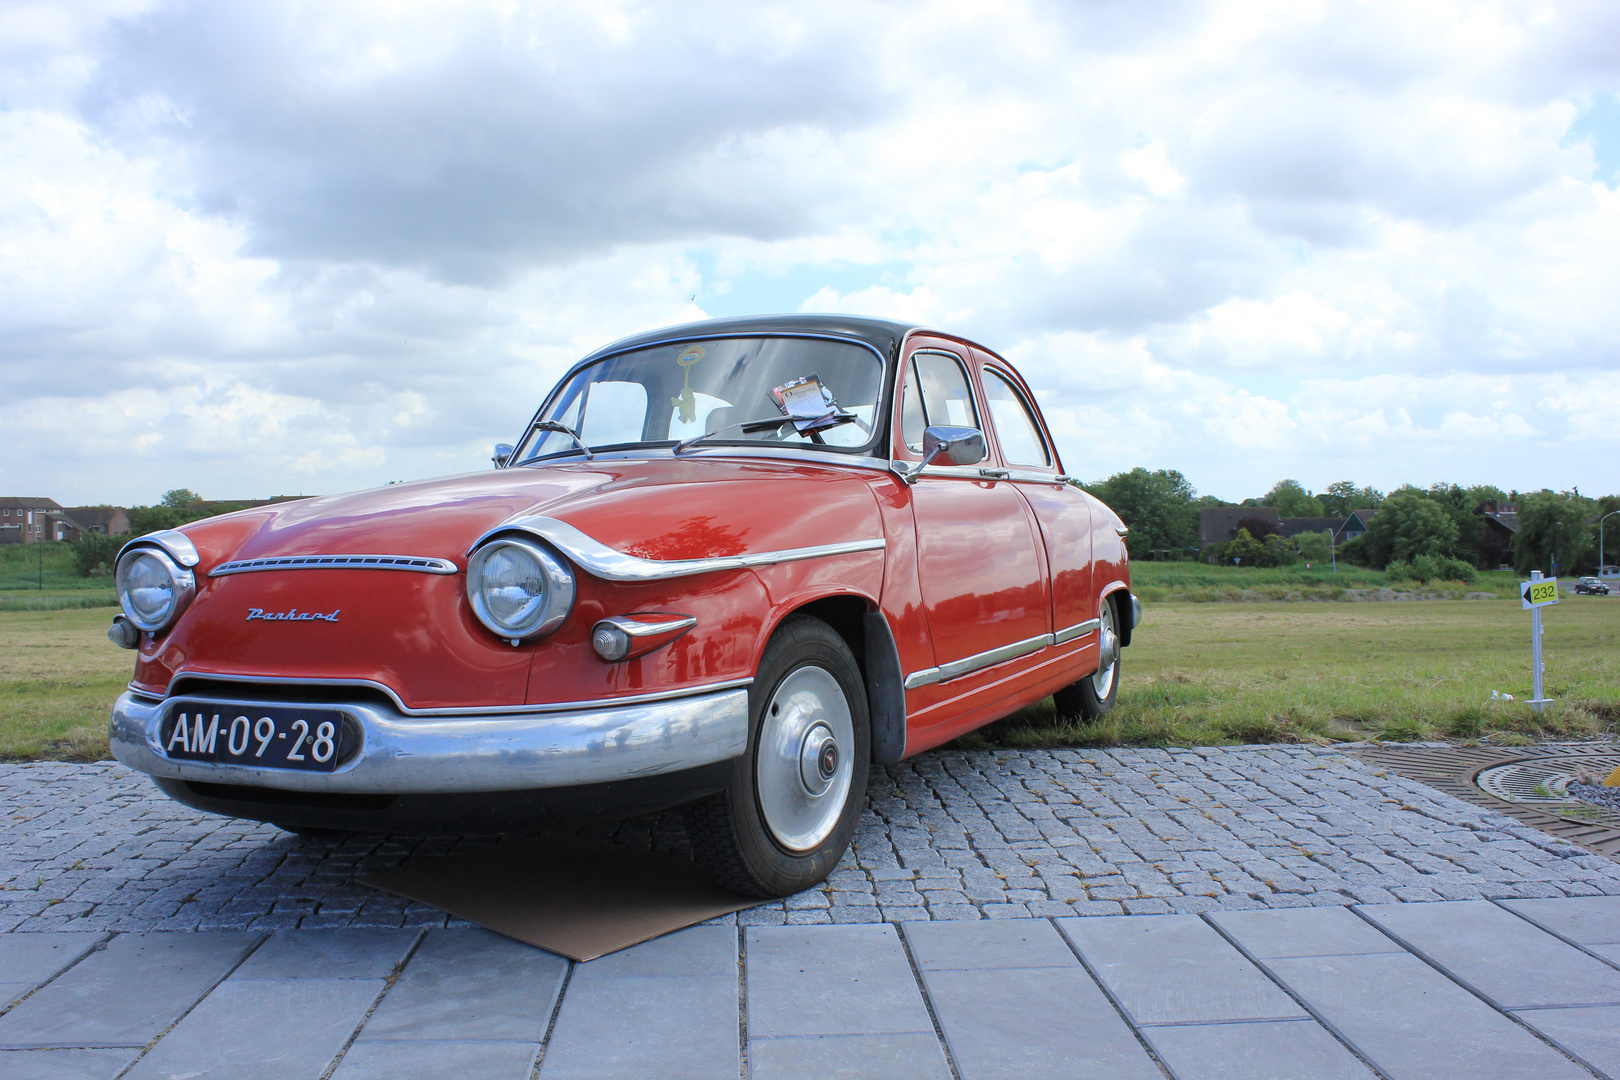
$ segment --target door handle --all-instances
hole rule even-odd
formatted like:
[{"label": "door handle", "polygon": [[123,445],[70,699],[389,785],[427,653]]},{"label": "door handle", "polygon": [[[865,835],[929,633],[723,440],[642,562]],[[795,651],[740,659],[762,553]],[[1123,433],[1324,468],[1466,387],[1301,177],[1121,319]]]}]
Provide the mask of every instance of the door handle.
[{"label": "door handle", "polygon": [[1003,469],[985,468],[980,468],[979,472],[982,477],[994,479],[1007,479],[1010,475],[1008,471]]}]

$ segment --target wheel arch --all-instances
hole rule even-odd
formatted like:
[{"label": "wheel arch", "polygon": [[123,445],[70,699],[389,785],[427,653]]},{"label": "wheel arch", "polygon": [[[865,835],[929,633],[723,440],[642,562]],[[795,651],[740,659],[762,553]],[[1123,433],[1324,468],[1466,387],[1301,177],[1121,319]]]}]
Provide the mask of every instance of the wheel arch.
[{"label": "wheel arch", "polygon": [[906,740],[905,698],[898,650],[886,619],[870,600],[857,594],[841,593],[820,597],[783,612],[771,632],[791,615],[802,614],[816,618],[830,626],[847,644],[860,667],[866,692],[871,735],[873,764],[891,764],[903,759]]},{"label": "wheel arch", "polygon": [[1100,603],[1113,603],[1115,607],[1115,631],[1119,635],[1121,647],[1128,647],[1131,643],[1134,628],[1130,600],[1131,594],[1128,586],[1120,581],[1105,589],[1101,597]]}]

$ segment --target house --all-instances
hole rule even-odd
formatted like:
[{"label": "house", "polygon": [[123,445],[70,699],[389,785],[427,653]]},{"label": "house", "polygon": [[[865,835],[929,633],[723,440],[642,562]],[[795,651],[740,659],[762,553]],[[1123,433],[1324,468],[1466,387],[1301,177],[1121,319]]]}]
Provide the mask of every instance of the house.
[{"label": "house", "polygon": [[1235,539],[1240,520],[1257,519],[1270,525],[1272,531],[1281,532],[1281,519],[1275,507],[1263,506],[1240,506],[1236,507],[1209,507],[1200,511],[1197,538],[1198,547],[1203,548],[1215,543],[1221,543]]},{"label": "house", "polygon": [[1343,524],[1338,530],[1335,535],[1336,542],[1342,544],[1366,532],[1372,519],[1379,511],[1375,509],[1355,509],[1344,519]]},{"label": "house", "polygon": [[84,533],[93,533],[112,536],[127,535],[131,532],[127,511],[122,507],[103,506],[68,507],[64,512]]},{"label": "house", "polygon": [[1514,505],[1488,499],[1473,511],[1485,520],[1478,546],[1479,564],[1486,568],[1511,564],[1511,550],[1513,538],[1519,531],[1518,511]]},{"label": "house", "polygon": [[[61,524],[60,518],[63,508],[52,499],[33,497],[0,497],[0,544],[23,543],[59,538],[57,533],[76,532],[77,526]],[[58,520],[54,522],[49,519],[52,514],[58,515]]]},{"label": "house", "polygon": [[1326,532],[1334,535],[1336,541],[1345,519],[1337,517],[1292,517],[1280,519],[1279,533],[1288,539],[1305,533],[1319,533]]}]

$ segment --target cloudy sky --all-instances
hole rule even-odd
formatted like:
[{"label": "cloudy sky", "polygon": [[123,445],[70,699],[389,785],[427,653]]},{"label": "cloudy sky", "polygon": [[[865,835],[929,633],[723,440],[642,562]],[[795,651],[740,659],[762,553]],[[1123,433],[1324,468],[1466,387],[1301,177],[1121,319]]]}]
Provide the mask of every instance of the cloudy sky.
[{"label": "cloudy sky", "polygon": [[1200,491],[1241,499],[1288,475],[1317,490],[1341,478],[1384,487],[1437,481],[1620,491],[1620,7],[1611,0],[1544,2],[881,2],[298,3],[4,2],[0,23],[0,493],[133,505],[183,485],[216,499],[327,492],[486,467],[491,442],[512,439],[555,377],[583,353],[624,334],[703,317],[782,311],[842,311],[917,320],[973,337],[1012,359],[1035,386],[1072,472],[1093,479],[1136,465],[1181,469]]}]

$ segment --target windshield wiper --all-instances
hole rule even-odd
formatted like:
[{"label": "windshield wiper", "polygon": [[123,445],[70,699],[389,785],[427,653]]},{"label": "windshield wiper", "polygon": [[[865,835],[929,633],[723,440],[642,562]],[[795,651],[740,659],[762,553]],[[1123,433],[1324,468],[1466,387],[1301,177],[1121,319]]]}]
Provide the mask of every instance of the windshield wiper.
[{"label": "windshield wiper", "polygon": [[[691,437],[676,444],[671,453],[678,455],[701,442],[732,429],[740,429],[743,434],[750,434],[779,428],[792,422],[797,418],[785,415],[725,425],[710,432]],[[828,422],[813,430],[809,433],[814,440],[820,441],[816,433],[822,430],[858,419],[854,413],[842,411],[833,415]]]},{"label": "windshield wiper", "polygon": [[574,429],[559,421],[549,420],[535,425],[535,430],[563,434],[571,438],[578,446],[587,461],[593,460],[593,453]]}]

